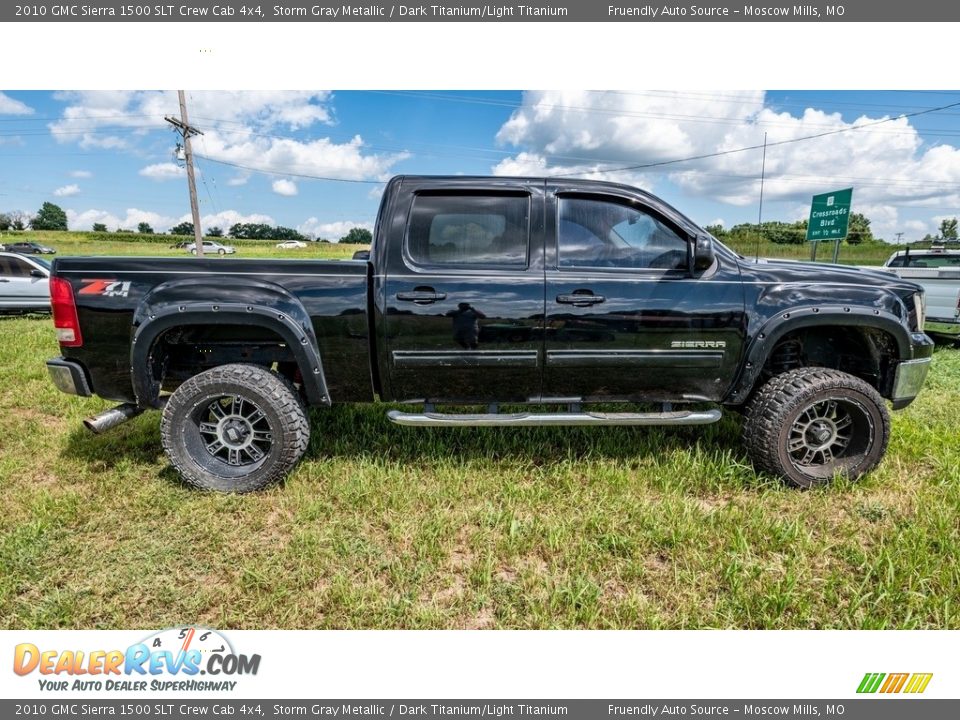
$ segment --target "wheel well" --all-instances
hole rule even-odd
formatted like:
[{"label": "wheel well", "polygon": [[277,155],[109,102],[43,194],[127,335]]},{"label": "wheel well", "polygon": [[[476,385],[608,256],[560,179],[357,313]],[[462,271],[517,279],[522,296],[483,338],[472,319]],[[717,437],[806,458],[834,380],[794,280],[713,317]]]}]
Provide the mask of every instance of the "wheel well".
[{"label": "wheel well", "polygon": [[894,371],[899,354],[895,338],[887,332],[876,328],[851,326],[817,326],[798,329],[787,333],[777,341],[767,358],[754,391],[773,377],[787,371],[802,367],[823,367],[838,370],[862,379],[873,387],[884,397],[890,397],[892,390]]},{"label": "wheel well", "polygon": [[301,383],[302,379],[294,353],[280,334],[270,328],[253,325],[187,325],[170,328],[156,338],[150,353],[150,367],[151,379],[167,391],[175,390],[182,382],[206,370],[231,363],[242,363],[258,365],[275,370],[292,383]]}]

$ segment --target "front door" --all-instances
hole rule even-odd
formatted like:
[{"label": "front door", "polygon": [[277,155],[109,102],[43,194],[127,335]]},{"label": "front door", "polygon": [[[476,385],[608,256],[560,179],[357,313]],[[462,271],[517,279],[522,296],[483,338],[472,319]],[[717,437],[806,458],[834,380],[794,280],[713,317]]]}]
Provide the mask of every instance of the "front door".
[{"label": "front door", "polygon": [[542,376],[543,280],[543,183],[527,187],[467,184],[450,191],[450,182],[434,190],[428,183],[400,192],[396,201],[407,222],[391,231],[388,268],[384,289],[384,321],[390,397],[402,401],[489,403],[500,401],[524,402],[539,395]]},{"label": "front door", "polygon": [[743,346],[745,325],[743,291],[736,262],[722,253],[713,267],[693,277],[688,270],[689,235],[665,213],[630,196],[569,192],[556,187],[549,205],[549,235],[557,240],[550,251],[546,273],[546,309],[544,394],[576,397],[588,401],[690,401],[722,399],[733,379]]}]

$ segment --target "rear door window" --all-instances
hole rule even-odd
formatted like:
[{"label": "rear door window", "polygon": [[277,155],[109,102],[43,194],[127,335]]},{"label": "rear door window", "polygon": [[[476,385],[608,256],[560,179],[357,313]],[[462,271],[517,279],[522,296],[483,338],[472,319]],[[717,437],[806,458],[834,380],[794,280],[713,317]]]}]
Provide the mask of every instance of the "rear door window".
[{"label": "rear door window", "polygon": [[471,193],[467,194],[418,195],[414,200],[407,235],[407,253],[415,264],[423,266],[475,266],[497,268],[525,268],[528,262],[530,199],[526,194],[496,194]]}]

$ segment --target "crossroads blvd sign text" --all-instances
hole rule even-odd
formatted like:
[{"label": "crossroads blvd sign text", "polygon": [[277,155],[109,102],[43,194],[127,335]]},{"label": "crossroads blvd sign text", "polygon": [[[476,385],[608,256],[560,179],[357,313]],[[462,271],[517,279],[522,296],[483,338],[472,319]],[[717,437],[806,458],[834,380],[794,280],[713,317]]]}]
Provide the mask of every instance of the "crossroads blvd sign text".
[{"label": "crossroads blvd sign text", "polygon": [[807,233],[807,241],[842,240],[847,236],[848,225],[853,188],[850,188],[814,196],[812,201]]}]

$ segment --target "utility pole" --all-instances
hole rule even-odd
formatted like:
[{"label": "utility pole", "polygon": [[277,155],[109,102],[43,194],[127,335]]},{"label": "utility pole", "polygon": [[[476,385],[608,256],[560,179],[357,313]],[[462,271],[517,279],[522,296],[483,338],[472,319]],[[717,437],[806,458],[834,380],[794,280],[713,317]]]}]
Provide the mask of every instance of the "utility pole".
[{"label": "utility pole", "polygon": [[901,239],[904,233],[902,232],[897,232],[896,234],[897,240],[897,244],[901,244]]},{"label": "utility pole", "polygon": [[180,119],[166,115],[165,120],[175,127],[182,136],[189,188],[191,209],[194,229],[196,256],[202,258],[204,255],[198,203],[196,190],[192,150],[191,145],[191,137],[195,135],[203,135],[201,131],[189,124],[184,91],[178,90],[180,113]]}]

